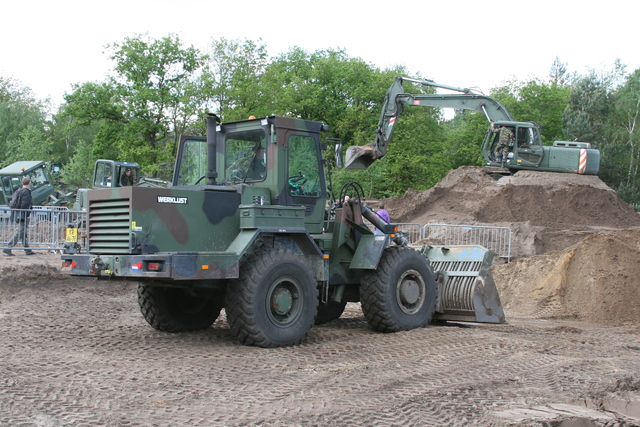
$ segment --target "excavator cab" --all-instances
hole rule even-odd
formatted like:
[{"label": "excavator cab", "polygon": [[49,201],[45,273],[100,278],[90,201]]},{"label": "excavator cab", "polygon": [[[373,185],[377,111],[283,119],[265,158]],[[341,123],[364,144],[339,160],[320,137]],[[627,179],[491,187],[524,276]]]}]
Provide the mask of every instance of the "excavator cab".
[{"label": "excavator cab", "polygon": [[[483,148],[483,154],[486,163],[492,166],[502,166],[508,168],[525,166],[534,167],[539,166],[544,156],[543,148],[540,135],[540,129],[538,124],[533,122],[523,122],[502,121],[493,123],[487,131]],[[507,147],[508,153],[507,157],[504,163],[501,159],[502,149],[500,145],[500,132],[495,130],[503,126],[506,127],[512,131],[513,136]]]}]

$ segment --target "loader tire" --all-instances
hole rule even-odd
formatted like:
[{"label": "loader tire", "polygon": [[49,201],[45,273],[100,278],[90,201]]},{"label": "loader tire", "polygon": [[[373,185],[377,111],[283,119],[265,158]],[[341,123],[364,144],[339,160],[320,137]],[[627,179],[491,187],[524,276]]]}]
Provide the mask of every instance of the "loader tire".
[{"label": "loader tire", "polygon": [[142,315],[149,324],[155,329],[166,332],[182,332],[206,329],[212,325],[220,314],[221,307],[212,300],[207,298],[193,296],[185,289],[154,286],[138,283],[138,301]]},{"label": "loader tire", "polygon": [[426,326],[432,318],[435,311],[437,299],[437,286],[434,273],[429,261],[424,255],[413,249],[407,247],[391,246],[384,251],[377,270],[367,272],[362,279],[360,289],[360,297],[363,312],[372,328],[380,332],[392,332],[403,331]]},{"label": "loader tire", "polygon": [[315,320],[315,325],[319,325],[327,323],[331,321],[339,318],[343,313],[345,309],[347,301],[338,302],[331,299],[328,303],[320,303],[318,309],[318,313]]},{"label": "loader tire", "polygon": [[318,292],[317,283],[308,264],[302,255],[283,249],[267,249],[254,253],[242,264],[239,278],[230,281],[227,288],[225,307],[228,322],[232,332],[242,344],[269,348],[286,346],[299,344],[306,336],[314,323],[318,306]]}]

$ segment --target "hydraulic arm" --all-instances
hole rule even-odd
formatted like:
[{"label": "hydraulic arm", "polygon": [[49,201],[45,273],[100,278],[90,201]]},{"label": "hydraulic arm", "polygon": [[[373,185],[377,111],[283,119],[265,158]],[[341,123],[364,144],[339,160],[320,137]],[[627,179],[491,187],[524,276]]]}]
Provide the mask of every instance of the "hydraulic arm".
[{"label": "hydraulic arm", "polygon": [[[436,83],[429,80],[420,80],[403,77],[398,77],[387,91],[376,133],[375,139],[370,143],[364,146],[353,146],[348,148],[346,158],[346,169],[366,169],[374,160],[384,157],[387,151],[388,145],[391,141],[396,122],[401,115],[405,105],[410,105],[431,107],[465,109],[482,112],[490,122],[501,121],[513,121],[512,116],[502,104],[493,98],[473,92],[471,89],[448,86]],[[428,86],[437,87],[462,92],[458,94],[410,94],[404,93],[403,81],[418,83]]]}]

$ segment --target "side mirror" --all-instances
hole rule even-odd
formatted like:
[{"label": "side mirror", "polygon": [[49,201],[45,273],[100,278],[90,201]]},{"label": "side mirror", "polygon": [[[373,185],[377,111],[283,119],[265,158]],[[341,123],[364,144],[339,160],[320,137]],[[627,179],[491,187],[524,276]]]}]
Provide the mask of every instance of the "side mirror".
[{"label": "side mirror", "polygon": [[342,151],[343,147],[342,142],[340,139],[334,138],[328,138],[327,140],[331,142],[333,142],[334,146],[335,160],[336,168],[343,168],[343,155]]}]

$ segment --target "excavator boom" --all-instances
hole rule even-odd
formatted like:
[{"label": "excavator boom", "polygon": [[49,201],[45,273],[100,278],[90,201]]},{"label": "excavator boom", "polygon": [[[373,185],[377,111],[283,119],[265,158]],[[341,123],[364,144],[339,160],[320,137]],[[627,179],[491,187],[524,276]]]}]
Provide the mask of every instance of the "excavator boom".
[{"label": "excavator boom", "polygon": [[[467,88],[459,88],[443,85],[427,80],[418,80],[398,76],[386,94],[374,141],[364,146],[353,146],[348,148],[345,167],[349,169],[365,169],[376,160],[385,156],[397,121],[405,105],[464,109],[473,110],[484,113],[490,122],[503,121],[513,121],[512,117],[506,108],[498,101],[490,97],[475,92]],[[434,87],[438,87],[461,92],[457,94],[410,94],[404,93],[403,82],[408,81]]]}]

